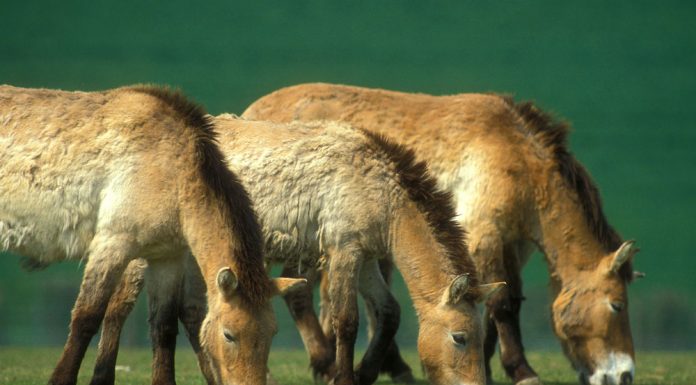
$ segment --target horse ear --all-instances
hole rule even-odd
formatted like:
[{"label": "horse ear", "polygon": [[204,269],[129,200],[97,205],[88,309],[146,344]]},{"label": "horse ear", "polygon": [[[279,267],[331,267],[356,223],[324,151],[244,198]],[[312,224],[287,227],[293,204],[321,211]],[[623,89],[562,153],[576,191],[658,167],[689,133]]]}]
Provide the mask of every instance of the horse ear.
[{"label": "horse ear", "polygon": [[236,291],[238,287],[238,280],[236,276],[230,267],[222,267],[218,272],[216,280],[218,288],[225,296],[232,296]]},{"label": "horse ear", "polygon": [[486,284],[479,285],[476,289],[477,290],[477,294],[476,298],[477,302],[483,302],[487,300],[490,296],[506,286],[506,282],[497,282]]},{"label": "horse ear", "polygon": [[625,242],[624,242],[614,254],[610,269],[610,272],[614,273],[618,272],[622,265],[632,258],[639,250],[639,248],[635,247],[635,240],[630,240]]},{"label": "horse ear", "polygon": [[307,280],[303,278],[299,279],[291,278],[285,278],[281,277],[272,279],[272,283],[273,289],[272,295],[284,295],[290,292],[297,290],[302,289],[307,287]]},{"label": "horse ear", "polygon": [[470,289],[469,282],[469,274],[463,274],[455,277],[445,291],[443,295],[442,302],[451,305],[455,305],[461,302],[464,297]]}]

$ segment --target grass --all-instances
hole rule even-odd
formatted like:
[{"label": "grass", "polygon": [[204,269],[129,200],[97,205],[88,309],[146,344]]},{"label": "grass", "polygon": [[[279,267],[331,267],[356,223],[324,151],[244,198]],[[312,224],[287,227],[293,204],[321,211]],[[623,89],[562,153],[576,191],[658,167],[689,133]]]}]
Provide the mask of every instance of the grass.
[{"label": "grass", "polygon": [[[58,348],[1,347],[0,352],[0,384],[31,385],[45,383],[49,377],[60,352]],[[638,372],[635,385],[690,385],[696,382],[696,352],[647,352],[638,354],[637,359]],[[270,359],[270,366],[273,376],[281,385],[312,384],[313,380],[308,367],[308,361],[303,350],[273,350]],[[563,356],[557,353],[529,352],[528,357],[532,364],[538,371],[546,385],[560,385],[577,384],[576,377]],[[119,356],[118,364],[121,369],[117,373],[117,383],[126,385],[133,384],[146,384],[150,382],[150,367],[151,357],[148,349],[122,349]],[[176,365],[178,385],[204,385],[205,383],[197,368],[195,357],[190,350],[180,349],[177,353]],[[85,359],[78,383],[88,384],[94,360],[94,349],[90,349]],[[427,384],[419,368],[417,353],[413,350],[408,350],[403,353],[413,369],[418,380],[417,385]],[[503,374],[497,363],[494,367],[494,382],[501,384],[511,383]],[[377,383],[385,385],[392,383],[385,377],[381,377]]]}]

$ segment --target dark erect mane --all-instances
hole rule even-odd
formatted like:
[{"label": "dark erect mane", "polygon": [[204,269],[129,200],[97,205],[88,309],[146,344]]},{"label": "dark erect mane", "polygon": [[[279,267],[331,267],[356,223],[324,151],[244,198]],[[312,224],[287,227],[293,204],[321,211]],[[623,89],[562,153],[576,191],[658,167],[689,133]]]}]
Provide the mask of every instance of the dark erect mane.
[{"label": "dark erect mane", "polygon": [[235,262],[238,267],[237,276],[241,289],[240,294],[253,305],[265,302],[270,295],[271,289],[270,282],[264,267],[261,230],[255,215],[250,198],[236,176],[228,169],[223,155],[217,144],[217,136],[212,119],[202,107],[188,100],[180,91],[162,87],[145,85],[132,87],[132,90],[154,96],[177,113],[190,129],[195,130],[196,144],[200,173],[204,182],[217,198],[224,216],[235,236],[239,238],[237,247],[234,251]]},{"label": "dark erect mane", "polygon": [[[567,135],[569,131],[569,127],[567,123],[555,120],[551,115],[542,111],[531,102],[514,103],[514,108],[524,121],[525,127],[541,140],[544,146],[553,150],[555,160],[560,174],[571,189],[576,192],[587,222],[596,238],[600,242],[607,253],[617,251],[623,240],[608,222],[603,212],[599,191],[585,168],[579,163],[569,151],[567,145]],[[630,261],[622,266],[620,273],[625,280],[630,281],[633,273]],[[508,102],[512,105],[512,101],[508,98]]]},{"label": "dark erect mane", "polygon": [[476,269],[467,251],[465,232],[454,219],[455,215],[451,194],[437,188],[435,179],[428,172],[426,162],[417,162],[413,151],[388,139],[383,135],[360,129],[365,134],[394,165],[399,177],[399,183],[407,192],[410,198],[425,215],[429,224],[433,229],[437,240],[445,249],[450,262],[449,273],[453,275],[470,274],[470,283],[474,286],[478,285]]}]

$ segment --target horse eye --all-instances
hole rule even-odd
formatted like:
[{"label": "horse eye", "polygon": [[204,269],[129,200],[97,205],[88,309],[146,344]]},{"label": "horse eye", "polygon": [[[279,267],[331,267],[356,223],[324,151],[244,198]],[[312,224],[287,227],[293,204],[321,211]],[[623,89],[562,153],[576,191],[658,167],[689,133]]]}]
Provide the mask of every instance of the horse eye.
[{"label": "horse eye", "polygon": [[236,342],[236,337],[232,335],[232,333],[227,330],[224,330],[223,334],[225,339],[228,343]]},{"label": "horse eye", "polygon": [[616,313],[621,312],[624,308],[624,303],[622,302],[611,302],[610,304],[612,311]]},{"label": "horse eye", "polygon": [[453,333],[452,332],[451,337],[455,344],[459,345],[461,347],[465,346],[467,342],[465,333]]}]

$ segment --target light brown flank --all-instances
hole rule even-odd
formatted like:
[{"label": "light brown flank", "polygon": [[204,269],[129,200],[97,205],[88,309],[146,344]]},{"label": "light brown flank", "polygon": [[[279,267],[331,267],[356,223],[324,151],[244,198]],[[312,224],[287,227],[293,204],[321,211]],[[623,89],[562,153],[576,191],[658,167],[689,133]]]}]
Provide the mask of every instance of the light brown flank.
[{"label": "light brown flank", "polygon": [[502,362],[508,375],[517,382],[539,383],[538,377],[527,362],[521,342],[519,311],[523,297],[520,271],[536,247],[545,254],[551,276],[553,327],[567,355],[582,377],[594,385],[608,378],[617,383],[631,383],[633,374],[633,345],[628,319],[626,286],[633,276],[632,258],[637,250],[632,242],[624,242],[606,221],[596,187],[585,170],[568,150],[566,142],[568,125],[553,119],[530,103],[515,104],[510,98],[487,94],[464,94],[437,96],[319,83],[299,85],[281,89],[259,99],[242,114],[248,119],[265,119],[279,122],[325,120],[343,121],[363,129],[384,135],[413,149],[420,160],[426,161],[439,186],[453,194],[458,220],[468,232],[467,247],[483,279],[487,281],[506,281],[509,285],[487,302],[486,369],[490,374],[490,360],[499,336]]}]

